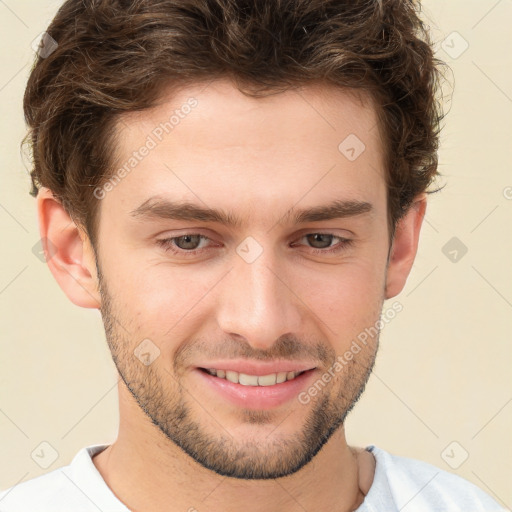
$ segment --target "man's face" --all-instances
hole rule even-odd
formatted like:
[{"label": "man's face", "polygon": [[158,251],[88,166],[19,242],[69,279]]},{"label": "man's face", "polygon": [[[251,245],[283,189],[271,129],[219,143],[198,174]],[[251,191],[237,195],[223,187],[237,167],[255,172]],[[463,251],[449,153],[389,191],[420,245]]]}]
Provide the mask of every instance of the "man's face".
[{"label": "man's face", "polygon": [[[259,99],[246,97],[225,80],[171,94],[152,110],[125,116],[118,125],[117,168],[125,167],[124,175],[101,199],[97,249],[101,282],[102,312],[108,341],[117,369],[137,403],[163,434],[201,464],[221,474],[239,478],[274,478],[293,473],[310,461],[339,426],[363,390],[373,365],[379,339],[371,337],[358,353],[328,380],[308,402],[298,395],[320,381],[339,356],[345,353],[360,333],[378,322],[384,300],[388,242],[383,152],[372,107],[339,90],[311,86]],[[221,368],[234,359],[257,363],[283,362],[311,369],[292,381],[266,386],[244,386],[209,374],[199,368]],[[239,223],[227,224],[205,217],[196,220],[175,219],[165,202],[185,202],[200,208],[219,210]],[[330,205],[335,201],[346,202],[343,215],[328,219],[315,217],[296,219],[297,212]]]}]

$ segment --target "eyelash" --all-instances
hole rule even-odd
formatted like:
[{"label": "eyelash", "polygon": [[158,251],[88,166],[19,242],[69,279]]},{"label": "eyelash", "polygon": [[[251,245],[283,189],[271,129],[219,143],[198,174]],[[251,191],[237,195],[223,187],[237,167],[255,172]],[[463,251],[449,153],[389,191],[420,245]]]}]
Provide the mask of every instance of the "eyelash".
[{"label": "eyelash", "polygon": [[[194,256],[205,249],[197,249],[188,251],[186,250],[177,248],[173,243],[174,240],[188,236],[196,236],[198,235],[203,239],[209,240],[209,238],[198,233],[188,233],[180,236],[157,240],[157,244],[161,246],[166,252],[170,252],[177,255],[183,255],[186,257]],[[340,241],[334,248],[326,249],[311,249],[311,253],[316,254],[336,254],[348,248],[353,244],[353,240],[344,238],[331,233],[317,232],[311,232],[301,236],[301,239],[309,235],[316,235],[331,236],[340,240]]]}]

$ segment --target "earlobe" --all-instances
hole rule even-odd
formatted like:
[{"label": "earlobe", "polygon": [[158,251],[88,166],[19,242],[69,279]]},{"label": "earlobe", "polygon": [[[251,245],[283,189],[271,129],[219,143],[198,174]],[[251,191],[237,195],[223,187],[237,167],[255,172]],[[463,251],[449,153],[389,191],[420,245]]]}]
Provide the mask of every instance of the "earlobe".
[{"label": "earlobe", "polygon": [[385,297],[387,299],[394,297],[400,293],[404,287],[408,276],[411,270],[416,254],[418,246],[420,232],[426,209],[426,194],[420,194],[414,201],[406,213],[397,224],[394,238],[390,253],[387,271]]},{"label": "earlobe", "polygon": [[76,305],[87,308],[100,308],[100,302],[94,252],[87,236],[73,221],[61,203],[56,199],[48,188],[42,187],[39,191],[37,198],[37,207],[41,240],[47,263],[53,275],[61,288],[70,300]]}]

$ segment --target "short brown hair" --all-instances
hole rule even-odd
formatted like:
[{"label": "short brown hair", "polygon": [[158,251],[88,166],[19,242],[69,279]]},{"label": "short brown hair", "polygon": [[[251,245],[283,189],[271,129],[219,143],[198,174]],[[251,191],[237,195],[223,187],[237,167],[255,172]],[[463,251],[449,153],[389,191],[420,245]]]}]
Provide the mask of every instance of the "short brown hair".
[{"label": "short brown hair", "polygon": [[427,29],[420,17],[420,4],[410,0],[66,0],[46,31],[59,44],[50,55],[38,57],[29,78],[24,98],[24,110],[29,129],[25,142],[30,142],[33,157],[32,194],[42,185],[51,189],[77,223],[86,229],[93,245],[96,237],[98,201],[92,192],[113,174],[113,127],[120,114],[154,106],[164,88],[229,77],[245,95],[261,96],[320,81],[336,87],[362,90],[368,93],[377,107],[380,134],[386,146],[385,158],[388,193],[388,218],[390,232],[418,194],[427,190],[437,174],[437,155],[442,107],[438,96],[442,62],[435,58]]}]

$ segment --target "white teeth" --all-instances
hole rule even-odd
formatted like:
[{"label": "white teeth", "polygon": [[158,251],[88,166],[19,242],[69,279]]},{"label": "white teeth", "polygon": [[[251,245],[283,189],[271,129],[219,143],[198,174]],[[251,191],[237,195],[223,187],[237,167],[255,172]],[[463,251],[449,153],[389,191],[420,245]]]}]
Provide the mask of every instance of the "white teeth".
[{"label": "white teeth", "polygon": [[276,381],[277,383],[281,383],[287,380],[287,372],[281,372],[277,373],[277,379]]},{"label": "white teeth", "polygon": [[267,386],[276,384],[276,379],[277,375],[275,374],[276,373],[267,375],[263,376],[260,376],[257,378],[259,387],[260,386]]},{"label": "white teeth", "polygon": [[281,383],[293,379],[303,372],[296,372],[292,371],[275,373],[262,376],[250,375],[229,370],[207,369],[207,372],[219,378],[224,378],[229,381],[235,383],[248,386],[269,386]]},{"label": "white teeth", "polygon": [[238,378],[238,382],[243,385],[250,386],[257,386],[258,384],[258,376],[249,375],[241,373],[239,373]]},{"label": "white teeth", "polygon": [[228,371],[230,370],[226,371],[226,380],[227,380],[234,383],[238,383],[238,373],[234,371]]}]

